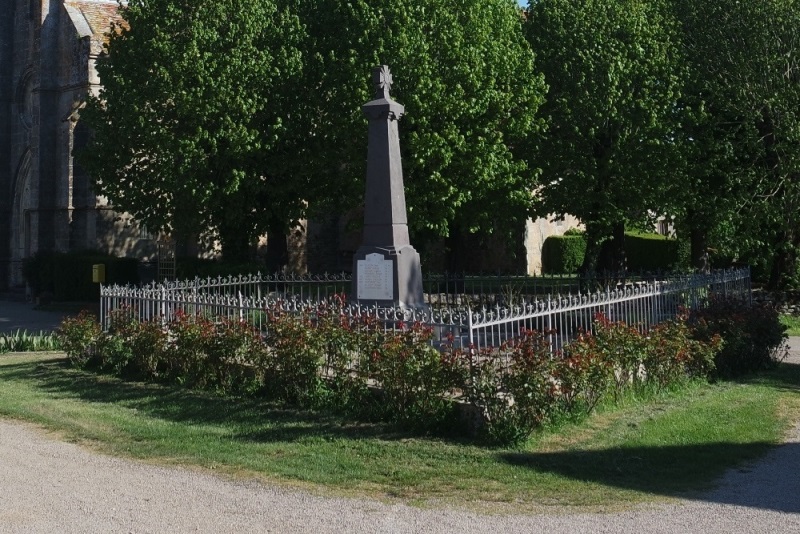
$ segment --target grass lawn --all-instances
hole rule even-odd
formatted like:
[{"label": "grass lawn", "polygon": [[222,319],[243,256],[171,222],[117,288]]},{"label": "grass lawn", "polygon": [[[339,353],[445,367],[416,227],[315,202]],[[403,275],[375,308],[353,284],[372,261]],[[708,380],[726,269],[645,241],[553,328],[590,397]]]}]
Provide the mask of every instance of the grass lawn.
[{"label": "grass lawn", "polygon": [[742,381],[709,385],[697,383],[643,403],[629,398],[618,408],[604,408],[587,420],[536,435],[521,449],[509,450],[478,446],[456,439],[414,437],[379,425],[362,424],[323,414],[288,410],[259,401],[227,398],[158,385],[123,382],[70,368],[63,357],[51,354],[12,354],[0,356],[0,417],[30,421],[57,433],[62,439],[79,442],[102,452],[160,463],[208,468],[236,477],[250,477],[325,494],[366,496],[425,505],[446,504],[480,510],[529,511],[548,509],[614,510],[667,497],[686,495],[709,487],[726,468],[757,457],[780,440],[790,425],[800,419],[800,365],[783,364],[769,373]]},{"label": "grass lawn", "polygon": [[800,317],[796,316],[788,315],[781,315],[780,319],[781,323],[785,325],[788,328],[787,333],[790,336],[800,336]]}]

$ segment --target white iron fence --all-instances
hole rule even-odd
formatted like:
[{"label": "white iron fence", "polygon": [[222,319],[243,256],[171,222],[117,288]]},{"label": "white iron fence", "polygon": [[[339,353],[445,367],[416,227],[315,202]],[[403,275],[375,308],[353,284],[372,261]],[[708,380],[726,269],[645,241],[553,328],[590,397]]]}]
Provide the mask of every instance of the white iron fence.
[{"label": "white iron fence", "polygon": [[[496,347],[528,330],[548,331],[553,349],[562,347],[582,330],[591,331],[596,313],[602,313],[612,321],[623,321],[642,330],[676,316],[681,308],[693,309],[704,306],[715,296],[738,298],[750,303],[751,293],[749,268],[623,283],[592,293],[538,296],[534,292],[518,290],[518,286],[496,283],[486,285],[497,293],[458,293],[455,298],[453,292],[425,293],[429,307],[419,309],[385,308],[363,306],[353,303],[342,306],[339,312],[352,317],[371,317],[381,322],[387,330],[398,328],[400,323],[420,322],[434,328],[436,345],[450,339],[458,346],[475,348]],[[309,311],[313,314],[315,308],[333,295],[348,292],[350,282],[347,276],[293,277],[266,277],[256,275],[158,284],[141,287],[101,286],[101,323],[108,329],[110,311],[126,307],[142,320],[171,320],[178,312],[245,320],[264,331],[268,328],[268,310],[291,312]]]}]

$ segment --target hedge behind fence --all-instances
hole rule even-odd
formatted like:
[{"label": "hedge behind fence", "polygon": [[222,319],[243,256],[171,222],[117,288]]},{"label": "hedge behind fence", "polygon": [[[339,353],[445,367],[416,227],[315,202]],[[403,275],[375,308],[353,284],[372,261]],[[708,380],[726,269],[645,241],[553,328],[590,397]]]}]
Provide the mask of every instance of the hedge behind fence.
[{"label": "hedge behind fence", "polygon": [[[631,233],[625,233],[625,246],[628,269],[634,271],[646,271],[669,270],[681,264],[681,246],[678,240],[657,234]],[[583,235],[565,235],[561,236],[550,236],[545,240],[542,250],[542,270],[544,274],[569,274],[576,273],[583,262],[586,248],[586,243]]]},{"label": "hedge behind fence", "polygon": [[583,235],[563,235],[561,236],[551,236],[546,239],[543,245],[542,252],[542,270],[544,274],[571,274],[576,272],[583,262],[586,248],[586,242]]},{"label": "hedge behind fence", "polygon": [[645,271],[668,270],[679,264],[680,258],[680,246],[679,241],[659,234],[626,233],[625,240],[625,246],[628,269],[635,271]]},{"label": "hedge behind fence", "polygon": [[96,251],[74,251],[66,253],[54,252],[41,252],[24,262],[23,273],[35,296],[50,295],[57,301],[91,301],[99,299],[99,285],[92,282],[92,269],[95,264],[105,264],[107,284],[119,284],[138,283],[138,260],[134,258],[119,258]]}]

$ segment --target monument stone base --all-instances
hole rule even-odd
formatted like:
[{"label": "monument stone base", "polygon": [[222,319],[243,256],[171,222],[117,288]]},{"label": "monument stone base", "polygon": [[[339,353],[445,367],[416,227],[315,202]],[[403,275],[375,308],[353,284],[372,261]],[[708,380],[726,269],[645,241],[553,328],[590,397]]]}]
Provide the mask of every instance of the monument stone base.
[{"label": "monument stone base", "polygon": [[353,273],[352,298],[361,304],[391,307],[421,308],[426,306],[424,302],[420,258],[418,253],[410,244],[400,247],[361,246],[354,255],[353,264]]}]

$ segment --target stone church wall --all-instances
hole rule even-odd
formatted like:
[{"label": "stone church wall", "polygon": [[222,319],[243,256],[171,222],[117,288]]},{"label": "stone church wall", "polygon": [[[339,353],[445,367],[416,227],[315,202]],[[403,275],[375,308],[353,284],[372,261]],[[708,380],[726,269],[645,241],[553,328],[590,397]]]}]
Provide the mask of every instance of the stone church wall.
[{"label": "stone church wall", "polygon": [[22,283],[20,268],[23,260],[41,250],[61,251],[91,249],[147,259],[155,253],[155,245],[148,233],[122,214],[118,214],[92,192],[90,178],[73,159],[73,152],[88,143],[89,133],[80,122],[80,109],[88,94],[99,89],[94,63],[102,50],[106,32],[117,17],[118,3],[110,0],[0,0],[0,121],[5,127],[0,130],[0,290]]}]

